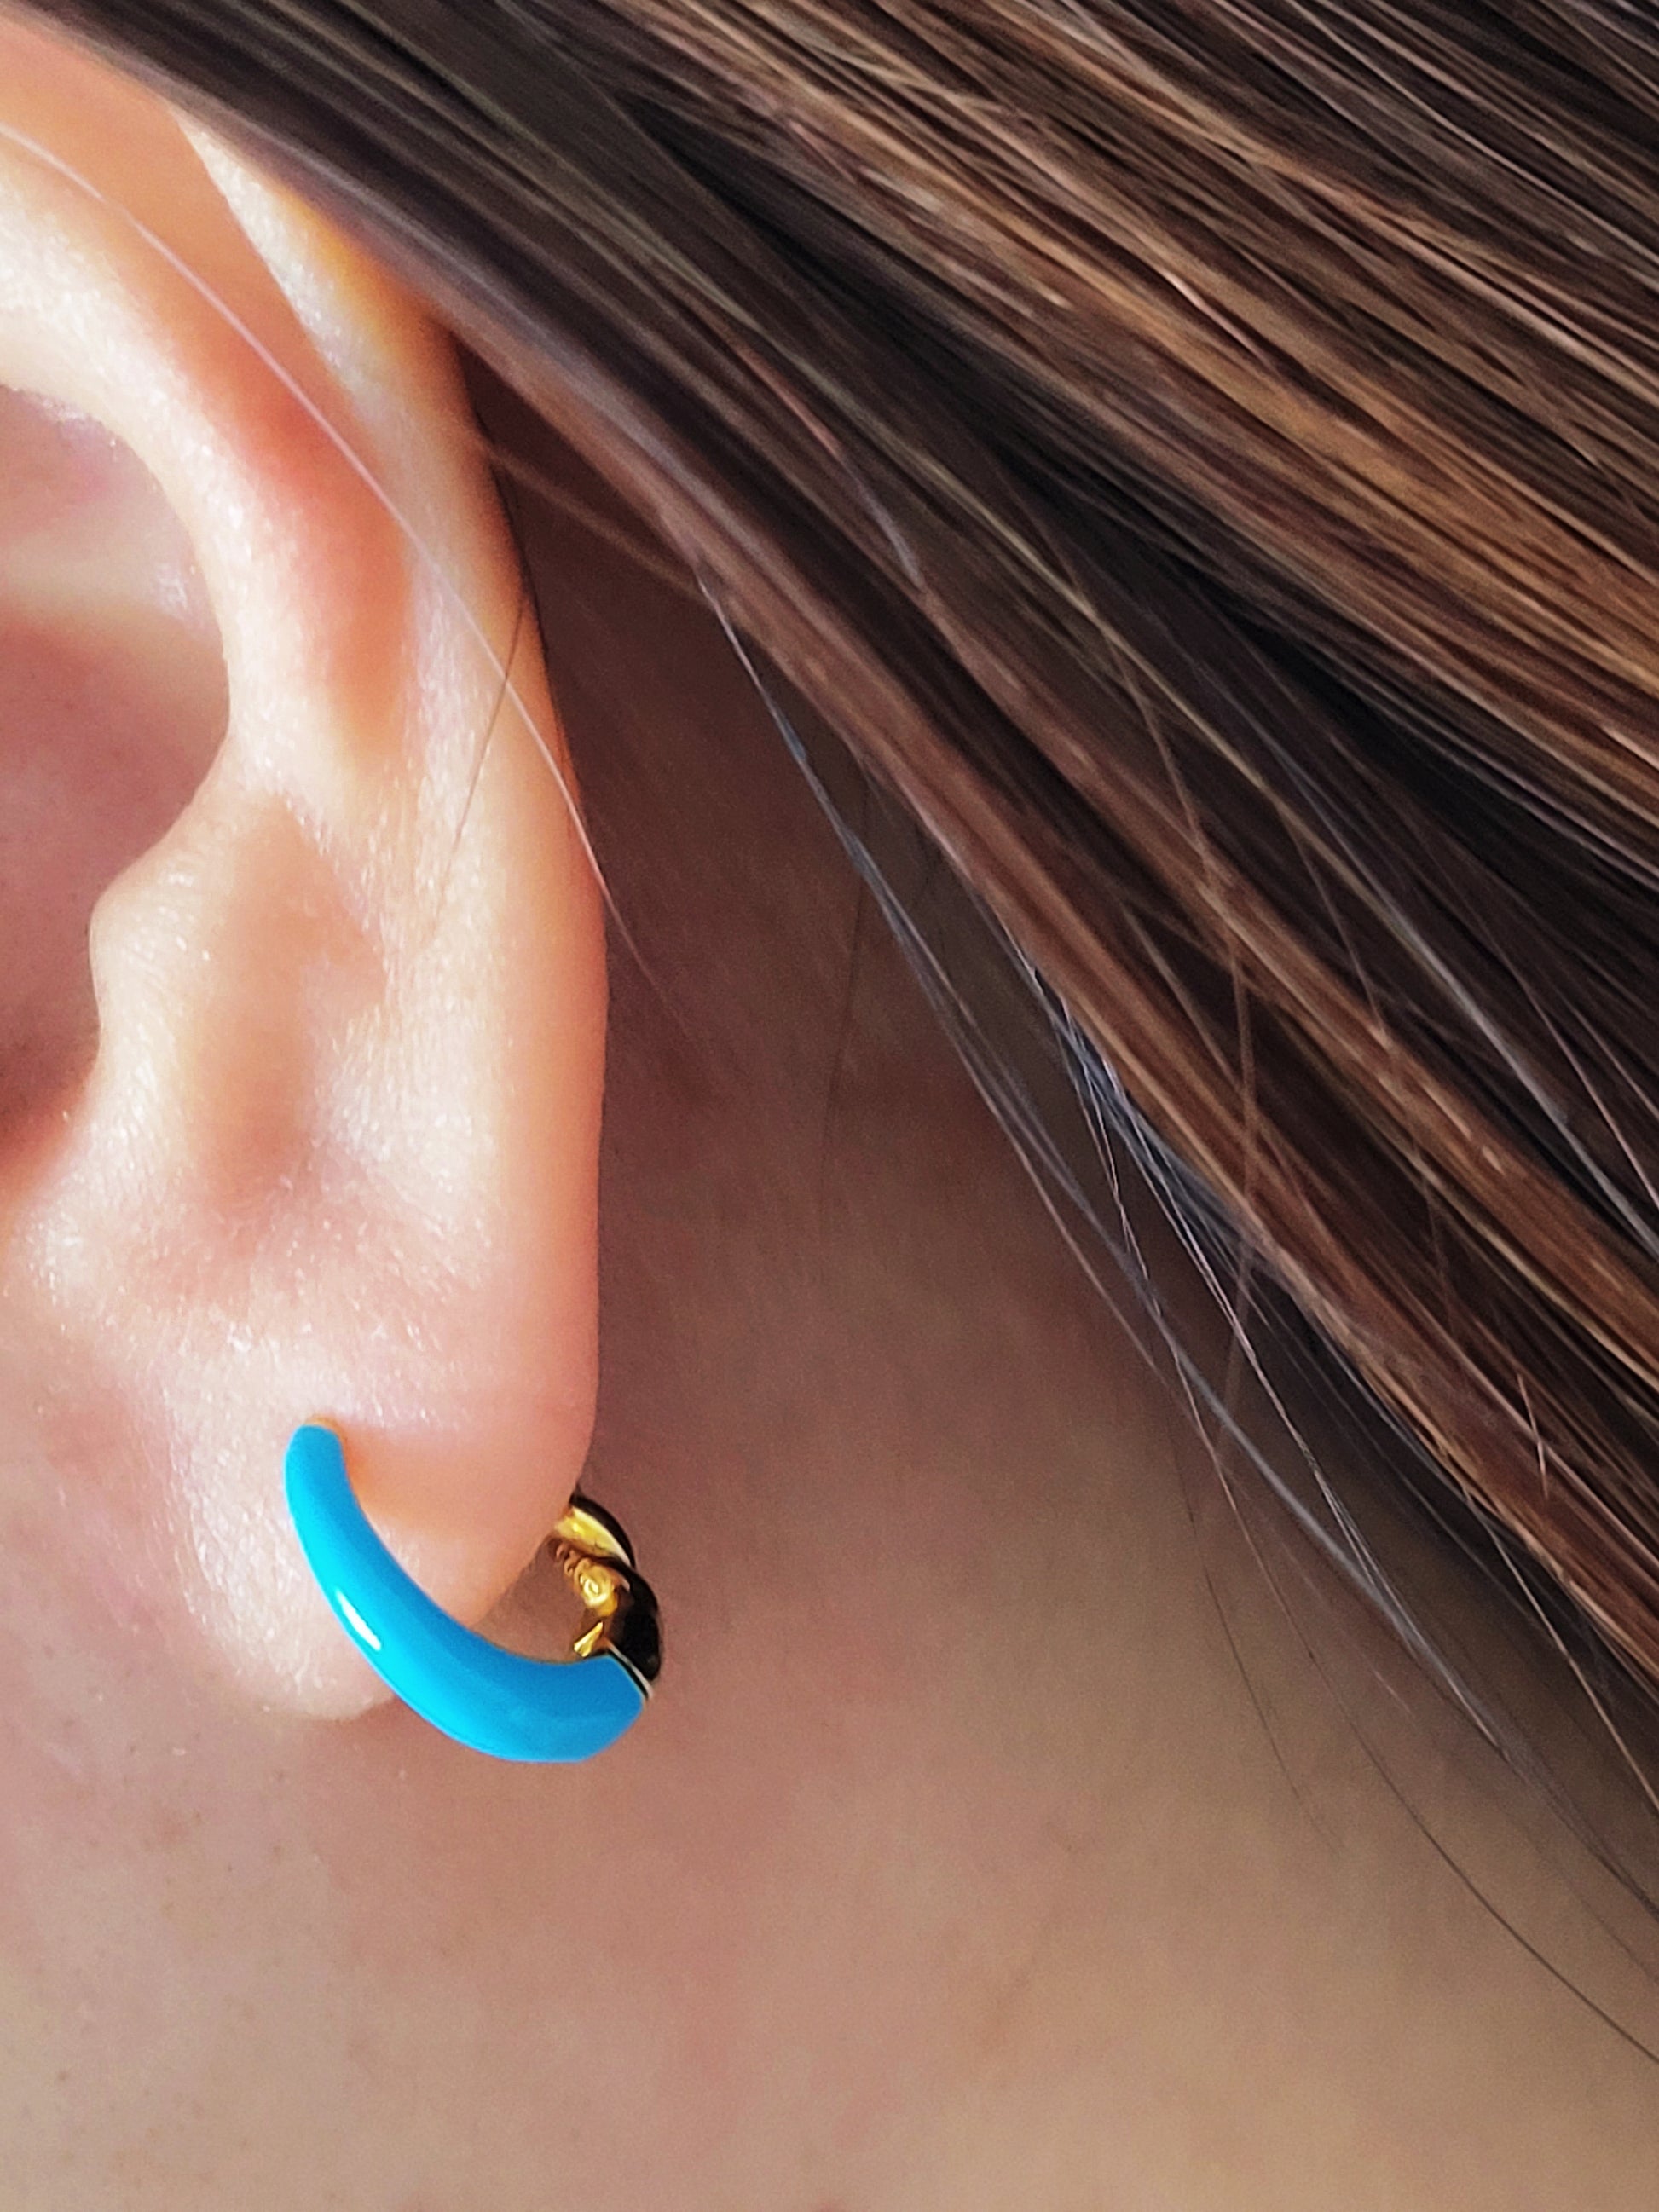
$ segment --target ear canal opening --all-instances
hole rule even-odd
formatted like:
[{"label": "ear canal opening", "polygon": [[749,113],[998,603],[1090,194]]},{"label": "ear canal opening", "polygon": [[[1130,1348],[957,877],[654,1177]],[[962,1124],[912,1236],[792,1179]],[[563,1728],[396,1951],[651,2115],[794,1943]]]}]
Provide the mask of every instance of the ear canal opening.
[{"label": "ear canal opening", "polygon": [[106,887],[163,836],[196,793],[225,736],[228,707],[223,649],[188,538],[178,514],[136,454],[101,425],[52,400],[0,386],[0,1132],[10,1131],[58,1105],[88,1073],[97,1050],[98,1022],[88,951],[90,915]]}]

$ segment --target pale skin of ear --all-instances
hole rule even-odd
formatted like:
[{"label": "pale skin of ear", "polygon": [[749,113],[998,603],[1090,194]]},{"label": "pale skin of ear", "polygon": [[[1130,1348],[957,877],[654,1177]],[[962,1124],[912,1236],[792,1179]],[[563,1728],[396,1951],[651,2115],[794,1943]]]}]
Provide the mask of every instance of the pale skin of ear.
[{"label": "pale skin of ear", "polygon": [[[45,1093],[8,1158],[11,1290],[78,1378],[58,1392],[46,1354],[39,1365],[51,1421],[75,1429],[92,1385],[98,1420],[129,1424],[168,1493],[168,1542],[203,1565],[202,1621],[255,1693],[348,1711],[371,1691],[295,1571],[270,1470],[296,1419],[334,1418],[353,1434],[362,1490],[397,1549],[451,1608],[476,1616],[514,1580],[568,1498],[586,1449],[594,1385],[593,1200],[605,992],[597,887],[541,745],[561,747],[511,547],[476,454],[451,353],[406,300],[296,208],[220,166],[258,249],[173,118],[99,73],[52,66],[21,33],[2,78],[12,143],[0,146],[0,381],[79,408],[128,443],[169,496],[193,551],[225,650],[229,721],[210,775],[181,817],[103,894],[91,930],[101,1036],[93,1078],[67,1098]],[[513,700],[502,701],[504,661],[517,636]]]},{"label": "pale skin of ear", "polygon": [[[0,1325],[0,2123],[8,2210],[560,2212],[606,2200],[714,2212],[1384,2212],[1649,2211],[1659,2165],[1653,2070],[1528,1960],[1425,1841],[1280,1616],[1171,1397],[1078,1270],[929,1018],[707,617],[556,510],[526,525],[557,690],[614,893],[646,965],[618,960],[606,1107],[603,1385],[592,1486],[633,1524],[665,1602],[671,1663],[661,1696],[623,1747],[583,1770],[514,1771],[459,1753],[374,1695],[287,1547],[277,1462],[288,1425],[327,1410],[352,1434],[375,1516],[446,1603],[480,1618],[545,1534],[583,1463],[594,1382],[594,1190],[604,983],[593,879],[553,775],[477,641],[477,623],[556,752],[539,650],[444,345],[410,303],[312,218],[188,138],[155,103],[41,41],[0,38],[0,114],[162,235],[368,463],[458,591],[465,619],[284,383],[116,212],[0,142],[0,377],[115,428],[156,480],[29,402],[0,403],[0,1012],[5,1237]],[[1587,1909],[1644,1942],[1524,1792],[1498,1784],[1361,1613],[1295,1584],[1323,1668],[1414,1807],[1521,1929],[1651,2039],[1654,1990]],[[1595,1783],[1571,1733],[1519,1667],[1508,1684],[1571,1778]],[[93,927],[100,1042],[66,942],[116,868]],[[586,504],[604,498],[556,440],[511,432]],[[534,1577],[492,1626],[527,1633],[547,1591]],[[1228,1645],[1218,1585],[1270,1734]],[[456,845],[480,731],[494,732]]]}]

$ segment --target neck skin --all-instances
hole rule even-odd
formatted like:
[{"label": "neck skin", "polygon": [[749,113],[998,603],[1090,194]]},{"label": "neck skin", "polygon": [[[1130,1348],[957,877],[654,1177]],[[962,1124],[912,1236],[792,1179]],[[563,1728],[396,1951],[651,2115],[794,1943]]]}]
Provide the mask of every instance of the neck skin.
[{"label": "neck skin", "polygon": [[[631,1528],[663,1602],[670,1656],[660,1697],[624,1747],[584,1770],[509,1770],[456,1752],[396,1707],[348,1726],[286,1722],[222,1698],[117,1613],[69,1470],[17,1450],[3,1492],[6,1867],[0,1885],[0,2103],[18,2204],[198,2209],[346,2202],[387,2212],[622,2202],[800,2212],[975,2212],[1127,2205],[1190,2212],[1650,2206],[1659,2140],[1650,2065],[1547,1972],[1472,1893],[1461,1866],[1563,1970],[1652,2041],[1659,2002],[1595,1915],[1609,1905],[1540,1808],[1499,1781],[1355,1607],[1286,1585],[1318,1663],[1275,1607],[1178,1403],[1084,1277],[934,1024],[714,626],[684,599],[556,514],[528,524],[558,690],[614,896],[641,957],[617,951],[605,1198],[605,1391],[590,1486]],[[1577,1754],[1523,1668],[1507,1686],[1564,1761]],[[26,1387],[1,1378],[0,1433],[21,1437]]]}]

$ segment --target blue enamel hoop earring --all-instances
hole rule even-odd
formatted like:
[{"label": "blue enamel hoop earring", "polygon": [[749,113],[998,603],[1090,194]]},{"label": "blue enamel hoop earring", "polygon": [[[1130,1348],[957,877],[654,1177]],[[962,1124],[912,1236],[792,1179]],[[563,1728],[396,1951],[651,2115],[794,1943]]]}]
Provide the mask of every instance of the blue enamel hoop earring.
[{"label": "blue enamel hoop earring", "polygon": [[349,1483],[341,1439],[331,1428],[312,1423],[297,1430],[288,1449],[284,1480],[289,1508],[307,1560],[344,1632],[395,1693],[432,1725],[465,1745],[500,1759],[527,1762],[574,1762],[591,1757],[621,1736],[641,1711],[660,1668],[661,1644],[656,1600],[635,1565],[631,1546],[615,1518],[579,1492],[549,1539],[556,1558],[584,1603],[584,1614],[568,1661],[543,1661],[511,1652],[471,1631],[434,1603],[394,1560],[365,1516]]}]

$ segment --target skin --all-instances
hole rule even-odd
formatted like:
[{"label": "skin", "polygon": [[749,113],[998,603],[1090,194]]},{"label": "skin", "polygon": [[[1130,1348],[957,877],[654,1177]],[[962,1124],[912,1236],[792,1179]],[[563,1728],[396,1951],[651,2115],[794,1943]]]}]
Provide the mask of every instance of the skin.
[{"label": "skin", "polygon": [[[568,498],[524,516],[553,690],[446,340],[355,251],[136,91],[17,27],[0,33],[0,118],[106,196],[0,139],[0,2128],[15,2212],[353,2206],[359,2212],[526,2212],[632,2201],[691,2212],[1250,2212],[1650,2207],[1659,2159],[1653,2066],[1509,1934],[1470,1883],[1631,2031],[1659,2038],[1650,1938],[1531,1792],[1497,1771],[1367,1615],[1229,1509],[1177,1398],[1079,1269],[927,1012],[716,629],[686,594],[584,523],[605,496],[551,434],[501,422]],[[376,1524],[442,1603],[510,1641],[545,1639],[557,1596],[530,1560],[579,1476],[629,1526],[664,1604],[670,1670],[640,1727],[590,1767],[512,1770],[460,1752],[383,1698],[311,1589],[283,1521],[279,1455],[296,1420],[337,1419]],[[1652,1838],[1547,1680],[1426,1553],[1421,1585],[1594,1810],[1651,1865]],[[572,755],[617,915],[607,1070],[601,901],[563,792]],[[317,418],[346,439],[426,547],[422,560]],[[234,313],[258,351],[126,217],[134,214]],[[1164,1261],[1175,1314],[1202,1344],[1204,1310]],[[1272,1602],[1253,1546],[1285,1580],[1293,1620]]]}]

